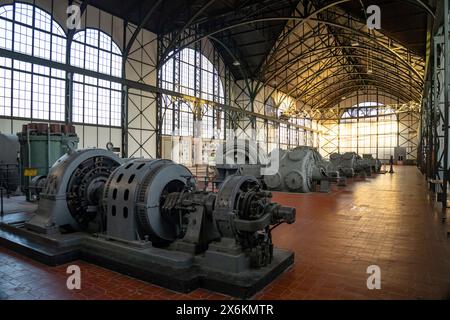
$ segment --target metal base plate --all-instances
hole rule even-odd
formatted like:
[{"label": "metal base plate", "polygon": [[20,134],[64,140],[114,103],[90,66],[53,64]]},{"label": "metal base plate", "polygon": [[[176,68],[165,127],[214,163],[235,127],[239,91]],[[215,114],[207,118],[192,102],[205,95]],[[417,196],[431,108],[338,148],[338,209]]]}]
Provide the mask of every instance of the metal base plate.
[{"label": "metal base plate", "polygon": [[294,252],[275,248],[273,260],[269,266],[258,269],[249,269],[239,273],[228,272],[205,267],[202,255],[194,256],[181,252],[158,248],[145,246],[141,248],[123,243],[94,237],[90,235],[80,233],[55,236],[35,233],[16,225],[0,223],[0,244],[10,249],[30,257],[45,264],[53,266],[62,264],[79,259],[102,266],[169,289],[186,293],[201,287],[210,290],[226,294],[243,299],[250,298],[267,285],[294,262]]}]

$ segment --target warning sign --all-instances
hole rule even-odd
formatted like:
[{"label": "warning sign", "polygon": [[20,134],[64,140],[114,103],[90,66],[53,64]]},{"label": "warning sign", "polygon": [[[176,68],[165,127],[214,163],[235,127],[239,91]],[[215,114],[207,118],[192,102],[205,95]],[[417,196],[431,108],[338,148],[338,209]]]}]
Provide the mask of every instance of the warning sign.
[{"label": "warning sign", "polygon": [[38,175],[38,170],[35,168],[25,168],[24,171],[24,176],[27,177],[33,177]]}]

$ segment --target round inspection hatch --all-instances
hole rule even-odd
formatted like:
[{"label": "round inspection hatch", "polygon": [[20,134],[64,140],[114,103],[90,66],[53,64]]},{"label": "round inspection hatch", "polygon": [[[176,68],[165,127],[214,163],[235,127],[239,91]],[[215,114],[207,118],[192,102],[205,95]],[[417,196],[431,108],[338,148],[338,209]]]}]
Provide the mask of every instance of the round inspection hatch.
[{"label": "round inspection hatch", "polygon": [[266,185],[269,189],[276,189],[280,187],[281,185],[281,177],[279,173],[274,174],[276,175],[268,175],[264,177],[264,181]]},{"label": "round inspection hatch", "polygon": [[285,177],[284,181],[287,187],[290,191],[296,191],[302,188],[303,180],[302,174],[296,171],[290,171]]}]

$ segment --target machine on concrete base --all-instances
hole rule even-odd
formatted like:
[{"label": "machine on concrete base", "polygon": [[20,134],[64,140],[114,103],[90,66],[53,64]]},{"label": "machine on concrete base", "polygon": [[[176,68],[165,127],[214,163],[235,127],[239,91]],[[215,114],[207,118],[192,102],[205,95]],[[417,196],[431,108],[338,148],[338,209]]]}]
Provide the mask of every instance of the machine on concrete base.
[{"label": "machine on concrete base", "polygon": [[343,154],[334,153],[330,155],[330,162],[335,171],[337,171],[342,175],[346,177],[353,177],[357,175],[364,177],[372,175],[371,163],[368,159],[364,159],[354,152],[347,152]]},{"label": "machine on concrete base", "polygon": [[372,154],[363,154],[363,155],[362,159],[366,161],[369,166],[370,166],[373,173],[380,173],[381,171],[382,164],[380,160],[378,158],[374,158]]},{"label": "machine on concrete base", "polygon": [[[216,167],[217,175],[214,183],[219,185],[224,181],[226,177],[236,175],[247,175],[255,177],[262,183],[264,187],[270,190],[293,192],[300,192],[304,193],[316,191],[316,185],[320,186],[319,192],[329,192],[331,188],[331,182],[337,182],[341,185],[345,185],[345,181],[340,175],[338,171],[329,171],[330,166],[328,162],[324,160],[314,147],[300,146],[292,150],[275,149],[268,155],[261,149],[244,140],[227,141],[226,148],[219,148],[216,158]],[[276,171],[270,174],[263,174],[264,171]],[[274,170],[263,170],[270,168]]]},{"label": "machine on concrete base", "polygon": [[244,298],[250,297],[293,263],[293,252],[274,248],[271,235],[272,229],[282,223],[292,224],[295,220],[295,209],[271,202],[271,193],[262,189],[259,180],[250,176],[230,176],[223,183],[217,193],[198,191],[193,176],[187,168],[168,160],[135,159],[125,162],[110,151],[96,149],[87,149],[73,152],[64,156],[52,167],[41,195],[36,213],[30,217],[22,215],[16,219],[10,218],[0,225],[0,243],[50,265],[55,265],[81,258],[178,291],[188,292],[200,286]]},{"label": "machine on concrete base", "polygon": [[259,181],[263,183],[262,168],[269,163],[267,153],[256,143],[247,140],[239,139],[232,140],[229,140],[219,145],[216,153],[215,166],[216,176],[214,180],[215,185],[219,186],[224,182],[227,177],[234,175],[247,175],[256,177]]},{"label": "machine on concrete base", "polygon": [[272,175],[268,175],[264,176],[264,182],[269,190],[274,190],[305,193],[315,191],[316,185],[320,184],[320,192],[330,192],[330,184],[332,180],[324,164],[323,159],[314,147],[301,146],[288,151],[282,150],[278,151],[280,156],[279,163],[279,168],[278,172]]}]

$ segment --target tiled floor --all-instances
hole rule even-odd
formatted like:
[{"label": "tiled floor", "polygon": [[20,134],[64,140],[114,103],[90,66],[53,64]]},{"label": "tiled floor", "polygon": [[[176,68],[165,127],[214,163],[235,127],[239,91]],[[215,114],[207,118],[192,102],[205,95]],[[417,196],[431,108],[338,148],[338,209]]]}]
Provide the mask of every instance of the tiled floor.
[{"label": "tiled floor", "polygon": [[[434,210],[424,180],[415,167],[398,167],[394,175],[381,175],[351,184],[330,194],[317,193],[304,195],[277,193],[274,198],[280,203],[297,207],[297,222],[292,226],[284,225],[274,231],[275,246],[293,249],[296,255],[294,265],[271,284],[255,296],[256,299],[364,299],[368,298],[397,299],[411,299],[450,298],[450,240],[447,236],[448,226],[442,224],[438,214]],[[74,262],[82,268],[82,289],[70,292],[66,287],[66,266],[47,267],[0,247],[0,298],[19,299],[228,299],[229,297],[200,289],[186,295],[163,289],[81,261]],[[378,265],[381,269],[381,290],[368,290],[366,284],[368,275],[366,271],[369,265]]]}]

